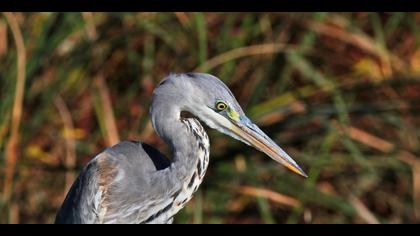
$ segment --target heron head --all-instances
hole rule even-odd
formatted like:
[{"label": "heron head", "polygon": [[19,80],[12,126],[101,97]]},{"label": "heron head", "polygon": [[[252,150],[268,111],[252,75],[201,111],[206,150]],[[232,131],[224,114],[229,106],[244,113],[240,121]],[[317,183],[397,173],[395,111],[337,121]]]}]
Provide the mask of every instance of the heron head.
[{"label": "heron head", "polygon": [[269,137],[255,124],[246,116],[233,94],[225,84],[216,77],[208,74],[200,73],[188,73],[175,75],[172,86],[178,87],[179,90],[183,91],[183,101],[180,108],[181,110],[190,112],[196,116],[210,127],[241,141],[263,152],[273,159],[299,175],[307,177],[305,173],[292,158]]}]

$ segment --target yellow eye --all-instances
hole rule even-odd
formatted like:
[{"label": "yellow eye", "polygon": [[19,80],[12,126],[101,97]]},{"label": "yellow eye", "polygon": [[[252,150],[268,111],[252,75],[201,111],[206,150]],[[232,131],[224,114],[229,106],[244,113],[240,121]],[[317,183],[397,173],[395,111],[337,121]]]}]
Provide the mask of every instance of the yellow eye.
[{"label": "yellow eye", "polygon": [[227,104],[223,102],[220,102],[216,103],[216,109],[220,111],[225,110],[227,108]]}]

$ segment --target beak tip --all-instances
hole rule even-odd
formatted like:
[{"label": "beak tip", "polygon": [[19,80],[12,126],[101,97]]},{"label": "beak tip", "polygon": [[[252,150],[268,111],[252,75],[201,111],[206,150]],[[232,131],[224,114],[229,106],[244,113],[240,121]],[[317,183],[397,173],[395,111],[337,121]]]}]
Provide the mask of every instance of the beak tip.
[{"label": "beak tip", "polygon": [[297,174],[303,177],[308,178],[308,175],[296,164],[294,165],[288,166],[290,170],[291,170]]},{"label": "beak tip", "polygon": [[300,175],[306,178],[308,178],[308,176],[300,167],[298,168],[300,172]]},{"label": "beak tip", "polygon": [[298,174],[305,178],[308,178],[309,177],[305,172],[301,170]]}]

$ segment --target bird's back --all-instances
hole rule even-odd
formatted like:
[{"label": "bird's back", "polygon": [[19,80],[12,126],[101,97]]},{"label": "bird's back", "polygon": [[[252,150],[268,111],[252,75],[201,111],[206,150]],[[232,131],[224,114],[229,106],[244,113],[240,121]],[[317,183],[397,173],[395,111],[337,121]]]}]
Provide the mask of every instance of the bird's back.
[{"label": "bird's back", "polygon": [[[144,143],[136,142],[124,141],[98,154],[93,160],[88,163],[71,188],[56,218],[55,223],[139,223],[145,220],[151,214],[150,209],[147,205],[150,200],[150,191],[153,187],[149,177],[158,171],[166,169],[170,166],[170,160],[163,155],[156,149]],[[143,204],[136,204],[138,202]]]}]

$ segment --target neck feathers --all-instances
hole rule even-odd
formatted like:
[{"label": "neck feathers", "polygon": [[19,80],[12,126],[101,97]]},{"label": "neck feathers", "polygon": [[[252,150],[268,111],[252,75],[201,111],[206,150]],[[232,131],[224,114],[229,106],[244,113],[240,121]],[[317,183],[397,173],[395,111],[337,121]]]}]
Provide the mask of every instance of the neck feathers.
[{"label": "neck feathers", "polygon": [[[165,212],[157,217],[153,217],[152,222],[170,222],[175,214],[184,207],[187,202],[191,199],[193,195],[197,190],[203,179],[209,163],[209,141],[208,137],[200,123],[195,118],[189,118],[178,121],[184,128],[179,130],[179,136],[177,137],[177,141],[173,141],[173,161],[170,167],[165,170],[166,176],[163,182],[167,184],[170,194],[169,204],[170,206]],[[181,141],[187,142],[185,146]]]},{"label": "neck feathers", "polygon": [[181,166],[185,167],[186,171],[181,182],[183,183],[181,187],[174,195],[173,208],[172,213],[173,215],[183,208],[197,190],[199,186],[202,182],[208,166],[209,160],[209,140],[207,135],[200,123],[194,118],[182,119],[182,122],[186,127],[187,131],[191,136],[190,151],[185,153],[179,153],[180,156],[175,155],[174,167],[173,170],[176,171],[183,168]]},{"label": "neck feathers", "polygon": [[208,165],[209,159],[209,148],[210,144],[209,143],[209,139],[207,134],[202,126],[199,122],[199,121],[193,118],[188,118],[190,119],[183,119],[183,123],[187,126],[188,130],[194,137],[194,139],[196,143],[196,149],[193,153],[192,156],[195,153],[197,161],[196,169],[196,173],[199,179],[202,180],[202,177],[203,178]]}]

